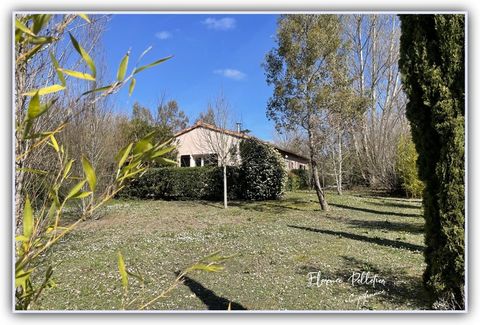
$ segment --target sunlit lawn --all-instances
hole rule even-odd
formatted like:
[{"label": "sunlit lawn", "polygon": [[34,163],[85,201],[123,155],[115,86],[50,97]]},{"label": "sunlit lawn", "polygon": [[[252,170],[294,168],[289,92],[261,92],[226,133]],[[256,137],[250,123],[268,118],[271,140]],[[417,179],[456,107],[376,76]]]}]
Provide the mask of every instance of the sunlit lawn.
[{"label": "sunlit lawn", "polygon": [[[114,201],[98,220],[88,221],[54,248],[44,261],[56,263],[54,275],[57,286],[47,291],[35,308],[54,310],[108,310],[121,308],[122,289],[117,268],[117,252],[121,249],[129,269],[141,272],[145,279],[145,289],[132,277],[128,299],[138,298],[131,308],[136,308],[153,297],[173,281],[176,272],[209,253],[219,250],[226,255],[236,254],[220,273],[195,273],[167,297],[152,305],[150,309],[177,310],[226,309],[230,302],[233,309],[264,310],[293,310],[426,309],[425,298],[421,283],[421,277],[425,266],[423,262],[423,221],[420,201],[378,196],[350,192],[342,196],[328,193],[331,210],[327,212],[320,211],[313,192],[288,193],[284,200],[263,202],[232,202],[226,211],[219,202]],[[351,275],[369,272],[369,279],[377,274],[377,283],[352,283]],[[323,281],[309,286],[308,272],[319,272]]]}]

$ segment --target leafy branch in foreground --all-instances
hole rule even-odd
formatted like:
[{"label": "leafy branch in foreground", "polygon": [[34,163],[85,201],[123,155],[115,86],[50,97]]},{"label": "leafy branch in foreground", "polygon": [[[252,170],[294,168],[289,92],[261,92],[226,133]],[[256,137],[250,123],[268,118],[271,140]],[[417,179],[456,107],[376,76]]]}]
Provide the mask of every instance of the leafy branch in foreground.
[{"label": "leafy branch in foreground", "polygon": [[[64,130],[71,116],[67,115],[52,131],[40,129],[46,112],[52,109],[58,97],[45,102],[41,97],[49,94],[49,98],[68,88],[65,75],[93,82],[97,77],[97,70],[92,57],[69,32],[71,44],[89,69],[88,73],[61,68],[54,54],[50,52],[50,60],[60,83],[15,94],[19,98],[29,98],[26,113],[17,108],[16,123],[16,178],[23,173],[34,173],[36,177],[42,177],[48,185],[47,193],[39,200],[31,200],[29,194],[22,186],[16,187],[16,193],[15,283],[16,309],[27,310],[39,299],[43,290],[54,285],[52,278],[53,266],[48,266],[43,280],[36,278],[42,271],[40,259],[48,252],[49,248],[74,229],[83,220],[89,219],[97,209],[101,207],[117,194],[127,182],[141,175],[152,162],[173,163],[162,156],[174,150],[169,141],[159,144],[153,142],[154,134],[150,133],[138,141],[129,144],[117,154],[117,171],[103,192],[99,193],[97,187],[97,176],[94,167],[87,157],[82,157],[81,162],[77,162],[69,157],[68,151],[57,139],[58,134]],[[16,71],[27,71],[23,67],[29,65],[41,51],[51,44],[60,40],[59,36],[77,16],[90,23],[88,15],[67,15],[54,30],[47,28],[51,15],[22,15],[15,19]],[[42,150],[52,150],[55,160],[53,169],[45,170],[34,168],[23,168],[31,155]],[[66,222],[63,217],[67,208],[76,200],[84,200],[87,205],[73,222]],[[125,77],[129,57],[121,61],[115,91],[125,84],[125,80],[119,80]],[[166,58],[135,69],[129,78],[139,72],[164,62]],[[82,170],[82,176],[74,175],[74,170]],[[101,95],[106,96],[113,93],[113,88]],[[90,104],[96,101],[99,97],[91,99]],[[59,116],[62,112],[50,112]],[[77,164],[82,168],[75,168]]]},{"label": "leafy branch in foreground", "polygon": [[[168,287],[152,298],[147,302],[142,301],[145,287],[145,282],[143,276],[138,272],[133,272],[127,269],[122,253],[118,251],[118,268],[120,275],[123,290],[122,301],[122,310],[129,309],[143,310],[148,308],[161,299],[169,296],[167,295],[184,282],[184,278],[188,275],[196,271],[205,272],[218,272],[223,270],[225,261],[234,257],[234,255],[224,256],[220,254],[220,250],[213,253],[201,259],[197,262],[189,266],[179,273],[173,282]],[[140,282],[142,290],[142,293],[133,299],[129,300],[129,276],[134,278]]]}]

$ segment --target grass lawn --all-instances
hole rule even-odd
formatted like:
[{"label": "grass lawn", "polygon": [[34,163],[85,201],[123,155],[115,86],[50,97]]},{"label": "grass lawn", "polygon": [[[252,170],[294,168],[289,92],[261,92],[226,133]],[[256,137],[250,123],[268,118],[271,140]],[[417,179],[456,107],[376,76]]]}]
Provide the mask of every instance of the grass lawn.
[{"label": "grass lawn", "polygon": [[[353,192],[340,196],[328,192],[327,198],[331,206],[331,212],[320,211],[314,192],[289,192],[283,200],[262,202],[230,202],[230,209],[224,210],[221,203],[181,201],[115,201],[105,208],[100,219],[85,222],[74,232],[53,248],[44,261],[56,261],[54,276],[57,286],[46,291],[35,309],[60,310],[109,310],[121,308],[122,290],[117,264],[117,251],[122,250],[128,268],[140,271],[146,280],[144,289],[132,278],[129,297],[147,301],[173,281],[176,273],[205,255],[221,249],[223,255],[237,254],[225,263],[225,270],[217,273],[198,272],[193,274],[167,297],[152,305],[151,309],[184,310],[226,309],[230,301],[233,309],[264,310],[356,310],[360,309],[383,310],[414,310],[427,308],[421,280],[425,265],[423,261],[423,221],[420,201],[378,196]],[[320,280],[309,286],[309,272],[320,272]],[[377,274],[376,283],[363,283],[367,271],[371,280]],[[363,280],[358,278],[364,272]]]}]

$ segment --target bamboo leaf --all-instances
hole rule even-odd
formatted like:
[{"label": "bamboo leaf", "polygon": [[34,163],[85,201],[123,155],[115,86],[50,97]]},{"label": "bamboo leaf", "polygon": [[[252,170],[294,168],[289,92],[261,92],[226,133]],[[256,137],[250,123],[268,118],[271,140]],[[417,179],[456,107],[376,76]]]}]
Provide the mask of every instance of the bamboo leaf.
[{"label": "bamboo leaf", "polygon": [[148,139],[141,139],[143,140],[139,140],[135,145],[134,150],[134,154],[143,153],[148,150],[149,150],[154,147],[153,146]]},{"label": "bamboo leaf", "polygon": [[193,270],[197,270],[209,272],[217,272],[223,270],[224,268],[223,266],[214,264],[208,264],[198,263],[194,265],[193,265],[188,269]]},{"label": "bamboo leaf", "polygon": [[158,158],[156,158],[156,162],[157,161],[167,165],[177,165],[177,162],[173,160],[162,157]]},{"label": "bamboo leaf", "polygon": [[27,112],[27,119],[29,119],[31,120],[35,118],[40,115],[41,115],[41,109],[40,100],[38,92],[37,92],[30,100]]},{"label": "bamboo leaf", "polygon": [[58,143],[55,138],[53,134],[50,135],[50,140],[52,144],[52,145],[56,152],[59,152],[60,149]]},{"label": "bamboo leaf", "polygon": [[69,172],[70,171],[74,161],[72,158],[71,160],[69,160],[65,166],[63,174],[63,175],[64,180],[67,176]]},{"label": "bamboo leaf", "polygon": [[51,60],[56,70],[57,75],[60,81],[62,86],[66,86],[66,81],[63,73],[60,69],[59,64],[52,52],[50,51],[49,55],[50,55]]},{"label": "bamboo leaf", "polygon": [[36,37],[36,34],[32,31],[25,25],[20,21],[21,20],[16,19],[15,24],[16,29],[18,29],[22,31],[22,32],[31,36]]},{"label": "bamboo leaf", "polygon": [[26,291],[27,283],[30,279],[30,274],[32,273],[33,269],[27,270],[29,271],[23,271],[25,270],[21,269],[17,271],[16,270],[15,279],[15,287],[17,288],[21,286],[24,292]]},{"label": "bamboo leaf", "polygon": [[43,27],[47,24],[50,19],[52,15],[50,14],[35,14],[37,15],[33,15],[33,25],[32,29],[33,33],[38,34]]},{"label": "bamboo leaf", "polygon": [[60,85],[56,84],[54,85],[53,85],[38,89],[39,90],[34,90],[21,94],[24,96],[34,96],[37,92],[39,96],[41,96],[52,93],[64,90],[67,88],[63,85]]},{"label": "bamboo leaf", "polygon": [[80,192],[72,197],[72,198],[77,199],[81,199],[89,196],[94,192],[90,191],[86,191],[88,192]]},{"label": "bamboo leaf", "polygon": [[156,151],[151,157],[152,159],[155,158],[162,156],[172,151],[172,150],[176,148],[172,146],[171,147],[167,147]]},{"label": "bamboo leaf", "polygon": [[43,45],[44,44],[51,43],[55,40],[54,39],[53,37],[38,36],[36,37],[27,37],[27,39],[28,43],[33,44],[39,44]]},{"label": "bamboo leaf", "polygon": [[153,67],[166,61],[172,58],[174,56],[169,56],[164,58],[163,58],[151,63],[147,65],[141,66],[143,67],[137,68],[135,69],[133,74],[136,74],[146,69]]},{"label": "bamboo leaf", "polygon": [[66,201],[71,198],[75,196],[81,189],[85,184],[88,181],[86,180],[82,180],[76,185],[72,188],[65,199],[65,201]]},{"label": "bamboo leaf", "polygon": [[118,267],[121,278],[122,287],[126,290],[128,289],[128,277],[124,260],[122,255],[120,251],[118,253]]},{"label": "bamboo leaf", "polygon": [[30,168],[19,168],[16,170],[23,172],[27,172],[35,174],[44,175],[48,174],[48,172],[43,170]]},{"label": "bamboo leaf", "polygon": [[122,167],[129,155],[133,146],[133,143],[130,143],[130,144],[119,152],[118,157],[119,158],[118,167],[120,169]]},{"label": "bamboo leaf", "polygon": [[95,77],[87,73],[65,69],[60,68],[59,70],[64,73],[70,76],[80,79],[95,81]]},{"label": "bamboo leaf", "polygon": [[82,157],[82,164],[85,175],[91,191],[94,191],[97,183],[96,174],[94,169],[89,161],[84,157]]},{"label": "bamboo leaf", "polygon": [[124,180],[132,177],[136,175],[145,171],[147,169],[145,168],[141,168],[131,173],[129,173],[123,176],[119,179],[119,181],[123,181]]},{"label": "bamboo leaf", "polygon": [[88,53],[82,48],[78,42],[70,32],[69,31],[70,38],[73,45],[77,52],[78,52],[89,67],[91,71],[93,77],[97,76],[96,75],[96,68],[94,62]]},{"label": "bamboo leaf", "polygon": [[87,15],[85,14],[78,14],[78,16],[84,20],[89,23],[91,23],[91,21]]},{"label": "bamboo leaf", "polygon": [[129,52],[127,52],[127,53],[123,58],[120,64],[117,74],[117,80],[119,81],[123,81],[125,77],[128,65],[129,57]]},{"label": "bamboo leaf", "polygon": [[109,89],[112,88],[113,85],[109,85],[107,86],[106,86],[98,88],[91,90],[88,91],[83,93],[81,96],[83,96],[91,93],[104,91]]},{"label": "bamboo leaf", "polygon": [[129,86],[129,96],[131,96],[134,90],[136,82],[136,79],[134,78],[132,78]]},{"label": "bamboo leaf", "polygon": [[33,209],[32,209],[29,197],[27,196],[25,203],[23,214],[23,234],[26,238],[30,238],[33,232],[33,222],[34,224],[33,218],[34,220],[33,213]]},{"label": "bamboo leaf", "polygon": [[15,237],[15,241],[26,242],[30,241],[29,240],[29,238],[28,238],[23,235],[19,235]]}]

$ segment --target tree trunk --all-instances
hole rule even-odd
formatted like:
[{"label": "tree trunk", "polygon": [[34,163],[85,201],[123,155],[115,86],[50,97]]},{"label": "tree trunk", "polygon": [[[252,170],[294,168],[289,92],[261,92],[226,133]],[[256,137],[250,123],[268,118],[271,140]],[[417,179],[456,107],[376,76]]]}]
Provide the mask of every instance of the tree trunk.
[{"label": "tree trunk", "polygon": [[319,177],[318,172],[318,167],[316,161],[312,160],[311,162],[312,168],[312,174],[314,182],[314,187],[322,210],[327,211],[329,210],[329,207],[327,201],[326,201],[324,193],[321,186]]},{"label": "tree trunk", "polygon": [[325,198],[324,193],[321,186],[318,171],[318,167],[317,163],[315,159],[315,148],[312,130],[309,127],[308,132],[309,147],[310,155],[310,162],[312,169],[311,174],[312,172],[313,184],[322,210],[327,211],[329,208]]},{"label": "tree trunk", "polygon": [[226,210],[228,206],[227,203],[227,168],[225,163],[223,166],[223,176],[224,194],[224,207]]}]

